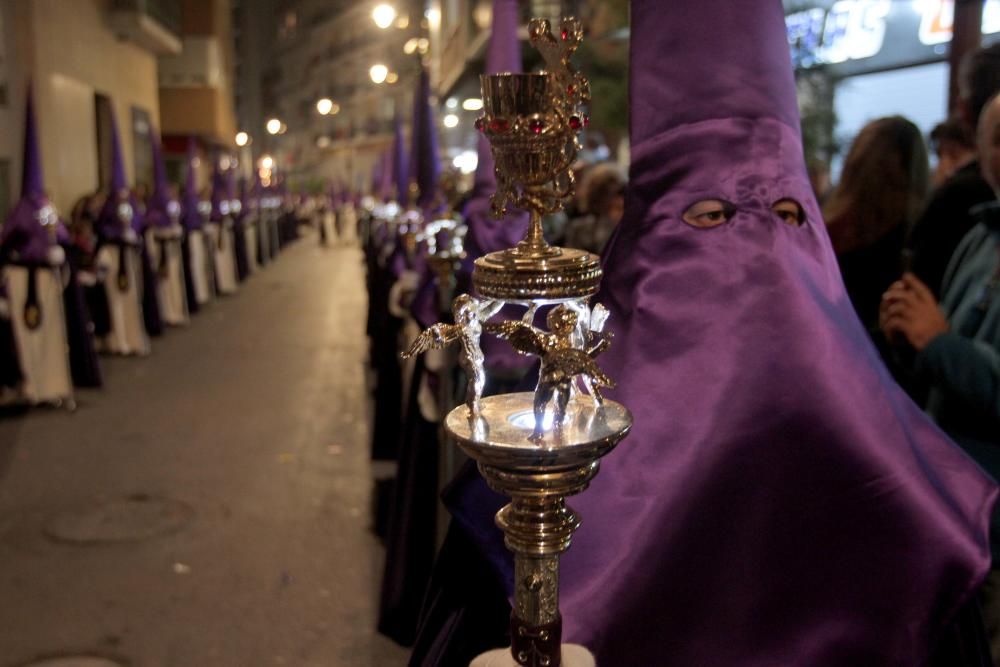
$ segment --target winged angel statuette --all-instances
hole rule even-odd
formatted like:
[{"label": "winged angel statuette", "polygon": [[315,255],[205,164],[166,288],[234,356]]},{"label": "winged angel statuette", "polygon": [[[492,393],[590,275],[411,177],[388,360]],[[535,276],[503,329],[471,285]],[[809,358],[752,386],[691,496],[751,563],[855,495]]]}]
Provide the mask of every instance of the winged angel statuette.
[{"label": "winged angel statuette", "polygon": [[459,362],[467,376],[466,403],[470,418],[476,417],[480,412],[480,401],[485,384],[484,356],[480,346],[480,339],[482,332],[482,323],[497,313],[502,306],[502,302],[491,300],[479,300],[467,294],[462,294],[453,301],[453,312],[454,324],[438,323],[423,331],[406,351],[402,353],[402,358],[408,358],[432,349],[442,349],[457,341],[462,345],[462,352],[459,356]]},{"label": "winged angel statuette", "polygon": [[541,360],[538,385],[535,392],[533,406],[535,425],[531,439],[538,442],[544,438],[544,416],[549,401],[554,403],[554,427],[557,432],[561,431],[572,390],[572,381],[578,376],[582,376],[598,404],[603,400],[600,391],[603,387],[613,388],[616,384],[595,363],[594,358],[610,346],[611,335],[592,329],[588,331],[587,349],[574,348],[573,339],[579,319],[577,312],[564,304],[551,309],[546,319],[549,331],[544,331],[522,321],[507,321],[485,324],[486,332],[508,340],[519,353],[539,356]]}]

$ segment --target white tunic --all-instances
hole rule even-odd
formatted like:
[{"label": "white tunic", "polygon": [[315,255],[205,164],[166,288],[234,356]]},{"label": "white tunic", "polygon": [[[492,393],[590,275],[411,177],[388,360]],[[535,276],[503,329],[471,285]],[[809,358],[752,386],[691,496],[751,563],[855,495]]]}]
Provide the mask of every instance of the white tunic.
[{"label": "white tunic", "polygon": [[322,233],[321,238],[324,239],[323,243],[327,245],[332,245],[338,242],[338,236],[336,226],[336,214],[331,210],[327,210],[322,213],[319,221],[322,228]]},{"label": "white tunic", "polygon": [[188,233],[189,259],[194,296],[198,306],[203,305],[210,301],[214,293],[214,283],[212,265],[212,259],[207,249],[207,244],[210,242],[202,230],[193,230]]},{"label": "white tunic", "polygon": [[[138,247],[134,245],[121,246],[114,244],[106,244],[101,247],[97,256],[97,264],[103,275],[103,283],[108,302],[110,325],[110,331],[101,342],[103,349],[113,354],[130,355],[147,355],[150,351],[150,343],[145,328],[142,306],[142,280],[141,259]],[[120,258],[124,259],[125,265],[122,277],[124,282],[119,281]]]},{"label": "white tunic", "polygon": [[[174,224],[168,227],[152,227],[146,231],[146,246],[153,268],[159,275],[158,288],[161,316],[164,322],[170,325],[183,325],[189,322],[182,250],[183,235],[180,225]],[[165,248],[166,254],[165,258],[160,254]]]},{"label": "white tunic", "polygon": [[225,218],[221,225],[213,222],[205,225],[206,238],[211,242],[213,262],[218,290],[222,294],[231,294],[237,291],[238,280],[235,257],[235,243],[231,219]]},{"label": "white tunic", "polygon": [[32,404],[73,400],[73,388],[69,360],[69,350],[63,302],[63,274],[69,270],[63,265],[35,269],[37,306],[40,318],[34,329],[25,320],[25,306],[28,294],[29,268],[9,264],[3,268],[3,277],[7,289],[9,310],[18,358],[23,377],[20,390],[23,397]]},{"label": "white tunic", "polygon": [[342,206],[338,212],[338,227],[341,241],[350,244],[355,244],[357,241],[357,217],[353,204],[348,203]]},{"label": "white tunic", "polygon": [[251,274],[258,272],[259,267],[257,255],[258,251],[257,231],[258,227],[256,216],[248,216],[243,223],[247,262],[248,273]]}]

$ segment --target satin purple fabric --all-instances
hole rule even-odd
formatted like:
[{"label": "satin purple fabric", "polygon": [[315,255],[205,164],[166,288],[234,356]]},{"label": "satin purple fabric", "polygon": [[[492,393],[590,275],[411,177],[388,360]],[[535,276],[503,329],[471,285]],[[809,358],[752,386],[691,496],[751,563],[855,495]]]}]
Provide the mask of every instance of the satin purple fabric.
[{"label": "satin purple fabric", "polygon": [[[591,488],[569,501],[583,521],[562,563],[564,641],[584,644],[606,665],[843,667],[849,665],[907,666],[924,664],[940,631],[989,570],[988,526],[996,485],[909,400],[888,374],[852,309],[806,176],[781,2],[632,0],[631,86],[632,162],[626,215],[608,251],[600,301],[610,310],[614,344],[597,362],[619,385],[607,395],[632,409],[636,423],[630,436],[604,460]],[[686,208],[703,199],[725,199],[738,209],[731,221],[711,229],[692,228],[681,219]],[[482,509],[465,502],[457,513],[469,532],[499,548]],[[769,211],[773,202],[792,197],[805,208],[807,223],[789,227]]]}]

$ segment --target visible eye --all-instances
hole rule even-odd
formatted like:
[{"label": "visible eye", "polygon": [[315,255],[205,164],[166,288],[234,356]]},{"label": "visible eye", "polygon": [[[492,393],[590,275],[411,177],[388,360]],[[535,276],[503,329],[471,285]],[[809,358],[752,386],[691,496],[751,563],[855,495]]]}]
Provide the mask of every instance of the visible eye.
[{"label": "visible eye", "polygon": [[805,220],[805,214],[800,204],[793,199],[786,198],[776,201],[772,206],[772,212],[781,220],[787,224],[798,227],[802,225]]},{"label": "visible eye", "polygon": [[701,228],[711,228],[722,224],[732,218],[736,210],[732,204],[718,199],[701,200],[688,208],[683,215],[684,221],[693,226]]}]

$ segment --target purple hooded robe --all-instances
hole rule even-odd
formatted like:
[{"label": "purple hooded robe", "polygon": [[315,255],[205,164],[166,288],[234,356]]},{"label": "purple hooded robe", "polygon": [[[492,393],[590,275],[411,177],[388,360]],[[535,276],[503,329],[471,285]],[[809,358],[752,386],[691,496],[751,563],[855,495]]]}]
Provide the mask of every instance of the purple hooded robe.
[{"label": "purple hooded robe", "polygon": [[[41,267],[48,267],[50,249],[61,244],[66,252],[69,281],[63,292],[63,306],[69,351],[70,369],[74,385],[82,387],[100,387],[103,381],[100,366],[91,335],[92,323],[85,304],[84,293],[77,279],[77,260],[65,226],[54,210],[45,193],[32,91],[27,91],[23,156],[21,197],[0,229],[0,264],[9,260],[30,268],[28,300],[37,306],[34,272]],[[12,332],[0,332],[0,378],[0,385],[15,386],[20,377],[16,355],[10,357],[7,353],[13,350],[5,341],[13,344]],[[43,216],[47,217],[48,229],[43,223]]]},{"label": "purple hooded robe", "polygon": [[[633,0],[630,77],[632,162],[626,215],[608,250],[600,300],[609,310],[615,344],[597,362],[619,385],[607,395],[630,408],[636,421],[630,436],[604,460],[591,488],[569,500],[583,522],[563,560],[561,604],[565,642],[582,643],[595,653],[599,665],[669,665],[673,667],[797,665],[817,667],[920,665],[989,570],[988,521],[996,496],[996,485],[913,404],[891,379],[851,307],[804,166],[794,86],[781,2]],[[457,482],[448,501],[459,524],[510,585],[511,565],[491,516],[500,503],[480,481]],[[690,205],[706,199],[726,200],[736,214],[720,227],[689,227],[681,218]],[[783,197],[800,202],[807,220],[799,228],[785,224],[770,210]]]}]

